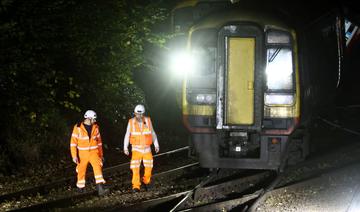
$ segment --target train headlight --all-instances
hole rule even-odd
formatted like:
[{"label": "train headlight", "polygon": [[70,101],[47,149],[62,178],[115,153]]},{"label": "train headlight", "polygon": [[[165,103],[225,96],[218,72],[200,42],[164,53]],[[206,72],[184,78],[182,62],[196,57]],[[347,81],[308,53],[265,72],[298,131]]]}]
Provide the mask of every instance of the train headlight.
[{"label": "train headlight", "polygon": [[197,94],[195,98],[196,100],[196,102],[201,103],[205,102],[205,95],[203,94]]},{"label": "train headlight", "polygon": [[265,106],[264,109],[264,117],[273,118],[285,118],[294,117],[295,115],[295,111],[294,107],[284,106],[275,107],[269,106]]},{"label": "train headlight", "polygon": [[191,73],[193,70],[194,66],[194,62],[195,62],[192,56],[188,53],[184,51],[182,52],[177,52],[171,55],[170,60],[170,70],[176,75],[181,76],[186,74],[187,73]]},{"label": "train headlight", "polygon": [[197,93],[193,93],[188,95],[188,101],[194,104],[215,104],[216,100],[216,94],[207,94]]},{"label": "train headlight", "polygon": [[265,104],[268,105],[293,105],[294,103],[294,95],[288,94],[265,94]]}]

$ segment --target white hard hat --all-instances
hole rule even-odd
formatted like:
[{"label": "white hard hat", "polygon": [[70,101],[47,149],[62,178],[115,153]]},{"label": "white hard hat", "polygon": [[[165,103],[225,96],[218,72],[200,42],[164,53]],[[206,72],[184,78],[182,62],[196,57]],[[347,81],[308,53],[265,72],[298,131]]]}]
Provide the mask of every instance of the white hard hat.
[{"label": "white hard hat", "polygon": [[96,112],[92,110],[87,110],[84,115],[84,118],[95,119],[97,118]]},{"label": "white hard hat", "polygon": [[143,105],[139,104],[138,106],[137,104],[134,110],[134,113],[140,114],[144,114],[145,112],[145,107]]}]

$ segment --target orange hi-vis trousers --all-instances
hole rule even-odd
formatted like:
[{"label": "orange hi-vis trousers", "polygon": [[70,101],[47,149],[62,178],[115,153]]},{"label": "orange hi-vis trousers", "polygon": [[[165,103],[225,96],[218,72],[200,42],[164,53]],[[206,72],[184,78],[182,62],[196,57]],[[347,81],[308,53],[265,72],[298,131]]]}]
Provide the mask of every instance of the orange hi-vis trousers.
[{"label": "orange hi-vis trousers", "polygon": [[80,162],[77,166],[76,170],[78,174],[77,175],[77,187],[80,188],[84,188],[85,186],[85,177],[88,164],[90,162],[91,165],[93,169],[96,184],[101,183],[105,183],[105,181],[102,174],[102,159],[99,157],[97,149],[93,150],[83,151],[79,151],[79,154]]},{"label": "orange hi-vis trousers", "polygon": [[151,182],[151,178],[153,165],[153,157],[151,151],[149,152],[144,153],[136,151],[132,151],[132,156],[130,164],[130,168],[132,171],[132,187],[135,188],[140,189],[141,184],[140,179],[140,166],[142,161],[145,169],[144,172],[144,177],[143,175],[142,181],[144,184],[148,184]]}]

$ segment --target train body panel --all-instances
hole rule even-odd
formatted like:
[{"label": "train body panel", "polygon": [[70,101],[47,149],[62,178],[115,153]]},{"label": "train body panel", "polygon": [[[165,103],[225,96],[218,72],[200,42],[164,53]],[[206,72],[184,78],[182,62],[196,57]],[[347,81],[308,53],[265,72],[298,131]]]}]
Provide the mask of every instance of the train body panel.
[{"label": "train body panel", "polygon": [[220,168],[277,169],[282,168],[286,157],[288,163],[294,163],[305,158],[309,154],[307,128],[312,118],[320,112],[319,108],[325,105],[329,108],[337,85],[340,62],[338,24],[336,15],[325,18],[304,28],[289,24],[287,20],[283,20],[265,11],[234,6],[211,11],[194,22],[188,32],[187,47],[191,65],[183,82],[182,97],[182,105],[183,121],[191,135],[191,145],[203,167]]}]

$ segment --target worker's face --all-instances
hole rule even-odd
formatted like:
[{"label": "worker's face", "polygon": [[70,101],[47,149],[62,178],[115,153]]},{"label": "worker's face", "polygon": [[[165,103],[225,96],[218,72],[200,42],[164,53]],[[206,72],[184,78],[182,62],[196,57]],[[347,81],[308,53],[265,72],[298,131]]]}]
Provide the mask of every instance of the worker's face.
[{"label": "worker's face", "polygon": [[143,115],[139,113],[135,113],[135,116],[137,120],[141,120],[142,116]]},{"label": "worker's face", "polygon": [[91,125],[95,123],[96,121],[96,119],[94,119],[86,118],[84,121],[85,124],[87,125]]},{"label": "worker's face", "polygon": [[96,119],[90,119],[90,123],[92,124],[96,123]]}]

